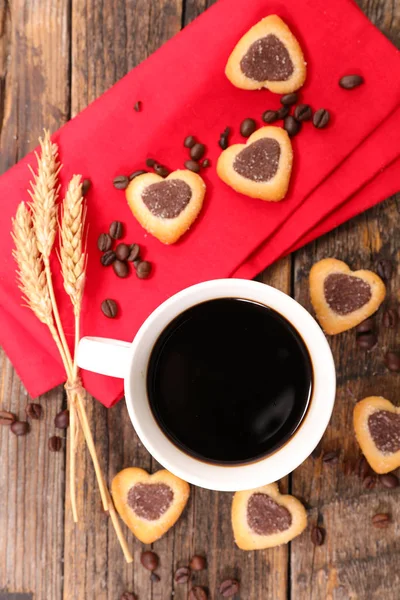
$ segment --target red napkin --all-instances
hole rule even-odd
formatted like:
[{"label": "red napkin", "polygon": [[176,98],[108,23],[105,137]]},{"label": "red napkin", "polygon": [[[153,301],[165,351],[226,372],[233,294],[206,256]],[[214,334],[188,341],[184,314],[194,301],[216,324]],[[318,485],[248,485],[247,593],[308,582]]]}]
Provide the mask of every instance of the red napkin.
[{"label": "red napkin", "polygon": [[[398,132],[400,128],[400,107],[381,125],[327,178],[316,188],[282,226],[273,233],[232,275],[233,277],[252,278],[264,268],[282,256],[305,244],[398,191],[400,187],[400,145],[398,141]],[[327,202],[328,197],[333,200]]]},{"label": "red napkin", "polygon": [[[138,328],[151,311],[173,293],[196,282],[232,274],[287,222],[308,200],[327,177],[342,169],[349,158],[397,108],[400,100],[400,56],[391,44],[375,29],[350,0],[339,0],[328,5],[322,0],[299,0],[295,3],[276,0],[257,0],[250,4],[244,0],[222,0],[128,75],[56,134],[63,163],[62,186],[76,171],[92,180],[93,186],[88,194],[89,260],[81,333],[131,340]],[[189,233],[176,245],[167,247],[145,233],[129,213],[123,193],[113,189],[112,180],[115,175],[143,168],[145,158],[151,156],[173,168],[180,168],[188,155],[181,142],[188,133],[195,135],[207,145],[209,158],[214,166],[219,153],[217,142],[220,133],[228,124],[234,128],[233,142],[239,142],[238,125],[244,117],[260,115],[265,109],[279,106],[279,98],[267,91],[251,92],[235,89],[224,76],[224,68],[228,55],[241,35],[262,17],[274,13],[279,14],[298,36],[308,62],[308,80],[302,91],[302,100],[315,108],[328,107],[333,116],[330,126],[320,132],[308,123],[293,141],[295,159],[291,186],[287,198],[277,205],[242,197],[220,182],[213,168],[203,171],[207,187],[207,199],[201,215]],[[26,308],[21,307],[11,256],[10,221],[18,203],[25,197],[29,179],[27,164],[34,164],[34,157],[30,155],[0,179],[0,195],[4,198],[0,242],[0,301],[3,307],[0,317],[0,339],[29,392],[35,397],[64,380],[63,370],[52,341],[46,330]],[[100,266],[96,238],[116,218],[126,223],[126,241],[139,243],[144,249],[143,254],[156,265],[152,277],[144,282],[133,275],[126,280],[118,280],[113,271]],[[84,372],[84,383],[89,392],[109,407],[122,393],[122,382]],[[73,330],[71,310],[60,277],[56,277],[56,291],[67,336],[72,342]],[[354,72],[364,75],[366,84],[350,92],[340,89],[336,82],[342,75]],[[115,298],[120,306],[120,318],[110,321],[103,316],[99,307],[105,297]],[[328,194],[323,200],[326,207],[325,216],[337,208],[336,196]],[[309,232],[309,224],[299,218],[297,232]],[[131,107],[138,98],[143,102],[143,112],[135,113]],[[375,170],[375,163],[362,166],[366,176]],[[277,254],[287,252],[292,239],[286,240]],[[393,140],[394,149],[399,149],[398,141]]]}]

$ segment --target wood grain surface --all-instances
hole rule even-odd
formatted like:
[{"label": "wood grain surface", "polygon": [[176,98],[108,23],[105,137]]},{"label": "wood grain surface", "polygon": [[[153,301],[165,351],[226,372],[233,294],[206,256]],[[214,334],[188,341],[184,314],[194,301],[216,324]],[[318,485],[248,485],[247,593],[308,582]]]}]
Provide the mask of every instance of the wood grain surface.
[{"label": "wood grain surface", "polygon": [[[65,401],[61,387],[37,400],[44,406],[44,419],[33,422],[29,436],[17,439],[5,427],[0,428],[0,598],[6,600],[31,593],[34,600],[117,600],[124,591],[136,591],[140,600],[187,600],[188,586],[174,584],[173,573],[195,553],[207,555],[208,569],[196,576],[195,582],[210,589],[210,598],[219,598],[218,587],[223,578],[234,577],[242,581],[241,600],[399,600],[400,578],[398,571],[400,548],[400,514],[398,490],[364,489],[356,475],[343,475],[343,458],[354,460],[360,455],[352,431],[352,412],[355,401],[371,393],[381,393],[396,403],[400,375],[387,373],[382,359],[386,349],[400,347],[400,332],[383,328],[381,311],[378,316],[379,344],[368,353],[357,347],[353,330],[330,340],[338,371],[338,395],[333,417],[323,441],[323,450],[338,449],[341,459],[335,464],[324,464],[321,458],[311,458],[280,484],[282,492],[289,490],[306,502],[310,521],[308,530],[288,546],[264,551],[245,553],[235,548],[230,523],[231,495],[194,488],[188,505],[177,525],[152,547],[160,555],[159,583],[151,583],[149,573],[140,566],[140,554],[145,547],[124,527],[124,532],[134,553],[134,564],[126,565],[107,515],[103,512],[92,465],[84,443],[80,439],[77,460],[79,470],[78,505],[80,523],[73,524],[69,507],[69,489],[65,476],[66,448],[60,453],[48,453],[47,440],[54,432],[54,417]],[[214,2],[203,0],[41,0],[0,0],[0,171],[5,171],[35,145],[43,126],[56,130]],[[399,265],[399,198],[393,198],[267,269],[258,279],[285,291],[311,311],[307,283],[310,266],[321,257],[336,256],[355,268],[376,268],[378,258],[389,258]],[[123,401],[109,411],[88,397],[88,414],[101,463],[108,481],[121,469],[135,464],[153,472],[159,468],[133,432]],[[22,418],[29,398],[4,353],[0,357],[0,409],[10,410]],[[396,0],[358,0],[362,9],[395,44],[400,45],[400,2]],[[387,531],[372,528],[371,517],[377,512],[390,512],[394,521]],[[318,522],[326,529],[325,545],[315,548],[310,541],[310,528]],[[388,306],[399,300],[400,274],[397,269],[389,285]]]}]

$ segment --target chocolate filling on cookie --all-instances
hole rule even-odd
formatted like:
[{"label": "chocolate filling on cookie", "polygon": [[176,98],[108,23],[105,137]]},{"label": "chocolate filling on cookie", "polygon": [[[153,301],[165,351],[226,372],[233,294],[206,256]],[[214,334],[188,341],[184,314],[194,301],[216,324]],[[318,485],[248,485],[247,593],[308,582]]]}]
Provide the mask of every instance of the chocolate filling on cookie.
[{"label": "chocolate filling on cookie", "polygon": [[247,509],[247,521],[250,528],[258,535],[270,535],[282,532],[288,529],[292,523],[292,517],[290,512],[284,507],[275,502],[271,497],[266,494],[260,493],[253,493],[249,499]]},{"label": "chocolate filling on cookie", "polygon": [[173,490],[167,485],[163,483],[148,484],[142,483],[137,483],[129,490],[127,500],[128,504],[138,517],[151,521],[158,520],[167,510],[173,501],[174,495]]},{"label": "chocolate filling on cookie", "polygon": [[178,179],[172,179],[167,181],[163,181],[149,185],[142,193],[142,200],[151,213],[157,217],[161,218],[170,219],[178,217],[190,201],[192,194],[191,188],[185,181]]},{"label": "chocolate filling on cookie", "polygon": [[294,67],[288,51],[282,42],[274,34],[270,34],[255,41],[249,48],[240,63],[241,70],[245,76],[258,82],[269,81],[286,81],[291,77],[294,71]]},{"label": "chocolate filling on cookie", "polygon": [[246,178],[256,182],[267,182],[275,176],[278,170],[281,151],[280,145],[275,139],[269,138],[262,138],[252,143],[241,151],[234,160],[233,167],[236,172]]},{"label": "chocolate filling on cookie", "polygon": [[400,415],[389,411],[382,410],[373,413],[368,419],[368,425],[372,439],[379,451],[385,454],[391,454],[400,450]]},{"label": "chocolate filling on cookie", "polygon": [[370,285],[360,278],[340,273],[332,273],[325,278],[324,285],[324,293],[326,301],[332,311],[342,316],[347,315],[359,309],[370,301],[372,294]]}]

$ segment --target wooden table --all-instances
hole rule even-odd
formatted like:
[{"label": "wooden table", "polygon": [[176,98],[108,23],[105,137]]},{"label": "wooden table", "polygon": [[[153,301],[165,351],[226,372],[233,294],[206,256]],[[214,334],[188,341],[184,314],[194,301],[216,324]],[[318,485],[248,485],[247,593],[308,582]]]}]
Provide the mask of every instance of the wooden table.
[{"label": "wooden table", "polygon": [[[383,329],[381,312],[378,317],[379,343],[370,353],[357,348],[354,330],[330,339],[337,366],[339,391],[333,417],[323,442],[324,450],[339,449],[341,461],[328,465],[311,457],[280,485],[305,501],[309,512],[309,529],[289,546],[246,554],[234,546],[230,522],[231,495],[193,488],[190,504],[175,528],[153,546],[161,558],[161,582],[152,584],[138,560],[143,546],[125,531],[136,560],[130,566],[125,563],[109,520],[103,512],[89,454],[80,442],[78,460],[81,477],[78,492],[79,525],[72,524],[66,477],[66,449],[58,454],[47,451],[47,439],[54,434],[53,416],[67,403],[61,386],[40,398],[46,417],[24,438],[17,438],[0,427],[0,589],[0,599],[71,600],[118,600],[123,591],[135,589],[141,600],[187,599],[187,587],[174,585],[172,574],[177,565],[185,564],[194,552],[206,553],[210,567],[197,578],[199,583],[209,587],[212,598],[218,598],[217,587],[226,576],[242,580],[242,600],[400,599],[400,513],[399,490],[364,489],[358,477],[342,474],[343,457],[356,458],[359,452],[352,430],[352,412],[355,401],[370,394],[379,394],[398,402],[399,375],[389,373],[382,362],[385,350],[400,345],[400,331]],[[55,131],[211,4],[205,0],[0,0],[0,169],[2,173],[35,146],[44,125]],[[399,260],[399,196],[384,203],[268,269],[259,279],[291,294],[310,310],[307,281],[311,265],[322,257],[335,256],[348,262],[354,268],[374,268],[380,257]],[[158,467],[134,434],[123,401],[110,411],[89,398],[88,411],[101,462],[109,482],[118,470],[135,464],[151,471]],[[371,19],[394,43],[400,46],[400,0],[357,0]],[[11,410],[22,417],[29,398],[5,354],[1,355],[0,408]],[[370,518],[377,512],[390,512],[394,521],[388,530],[373,529]],[[327,529],[325,545],[315,548],[310,541],[310,527],[319,522]],[[400,273],[397,269],[389,284],[388,304],[394,303],[400,286]],[[27,596],[13,596],[11,592],[26,592]]]}]

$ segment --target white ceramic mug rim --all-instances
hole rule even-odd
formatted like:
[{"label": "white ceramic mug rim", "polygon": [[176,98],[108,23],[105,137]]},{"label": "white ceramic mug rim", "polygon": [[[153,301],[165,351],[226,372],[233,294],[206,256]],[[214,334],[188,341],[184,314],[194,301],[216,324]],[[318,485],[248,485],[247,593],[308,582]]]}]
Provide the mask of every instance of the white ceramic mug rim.
[{"label": "white ceramic mug rim", "polygon": [[[144,322],[131,344],[128,375],[125,379],[125,397],[130,418],[139,437],[152,456],[162,465],[176,475],[189,482],[198,486],[221,491],[235,491],[254,488],[280,479],[295,469],[308,457],[319,442],[329,422],[334,403],[336,383],[335,369],[332,354],[323,332],[309,313],[291,297],[276,289],[259,282],[236,279],[218,279],[197,284],[179,292],[160,305]],[[143,346],[147,347],[145,354],[148,360],[154,343],[161,332],[173,318],[191,306],[219,297],[238,297],[257,301],[279,312],[294,325],[307,346],[313,366],[313,386],[311,403],[301,424],[291,439],[272,454],[251,463],[224,466],[201,461],[185,453],[172,443],[162,431],[154,418],[149,405],[146,392],[143,388],[146,384],[145,359],[138,368],[137,359]],[[147,409],[143,411],[143,395]],[[141,395],[141,402],[136,400]]]}]

